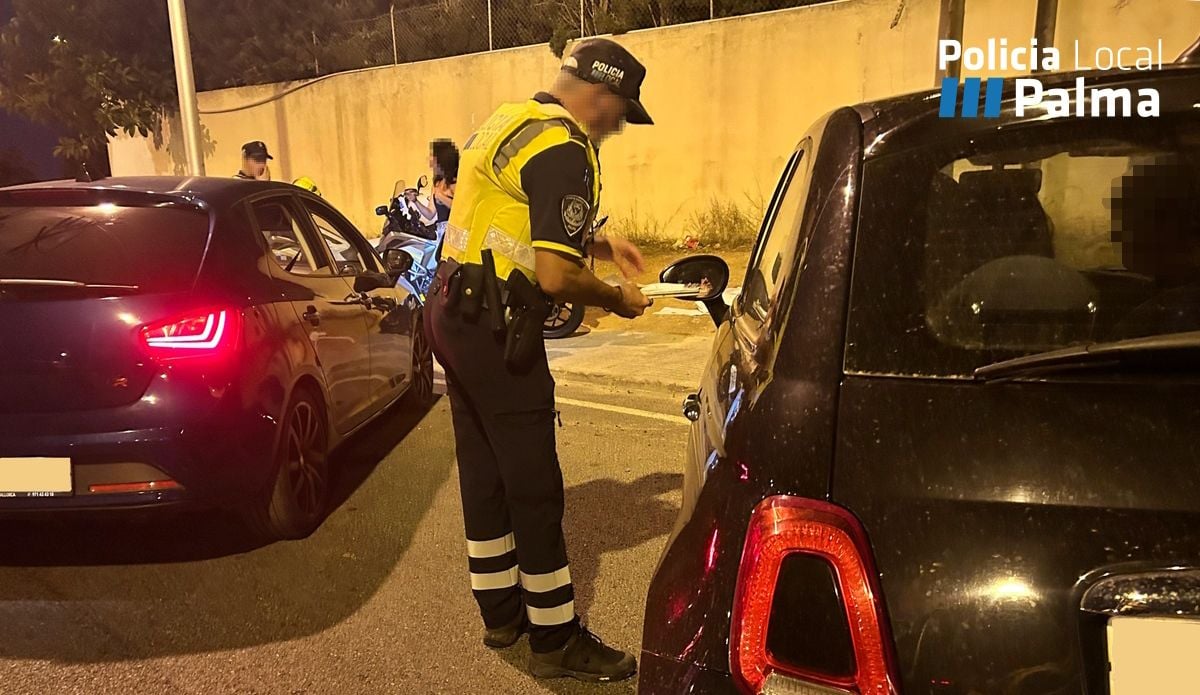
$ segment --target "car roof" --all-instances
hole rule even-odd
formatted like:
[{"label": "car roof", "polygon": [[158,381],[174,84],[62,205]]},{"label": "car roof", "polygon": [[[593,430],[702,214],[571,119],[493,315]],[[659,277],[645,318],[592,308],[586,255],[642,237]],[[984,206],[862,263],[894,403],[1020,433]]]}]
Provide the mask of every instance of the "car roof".
[{"label": "car roof", "polygon": [[[944,125],[951,121],[956,128],[990,130],[1007,122],[1038,119],[1039,115],[1030,115],[1023,118],[1004,116],[1000,119],[939,119],[941,89],[934,89],[862,103],[852,107],[858,114],[863,124],[864,158],[869,159],[921,146],[945,133],[944,129],[918,126],[940,121]],[[1146,71],[1115,70],[1109,71],[1081,71],[1005,77],[1002,101],[1008,103],[1015,99],[1015,82],[1017,77],[1034,77],[1040,80],[1046,89],[1074,86],[1076,79],[1082,76],[1088,86],[1114,86],[1147,87],[1166,80],[1182,78],[1200,79],[1200,64],[1170,64],[1158,69]]]},{"label": "car roof", "polygon": [[191,204],[202,202],[213,208],[223,208],[253,194],[269,191],[289,192],[294,193],[300,190],[290,184],[279,182],[248,180],[226,177],[142,176],[138,177],[109,177],[91,181],[57,180],[0,188],[0,200],[7,194],[27,192],[46,193],[57,191],[87,194],[92,191],[99,196],[107,193],[129,200],[145,197],[151,199],[169,199]]}]

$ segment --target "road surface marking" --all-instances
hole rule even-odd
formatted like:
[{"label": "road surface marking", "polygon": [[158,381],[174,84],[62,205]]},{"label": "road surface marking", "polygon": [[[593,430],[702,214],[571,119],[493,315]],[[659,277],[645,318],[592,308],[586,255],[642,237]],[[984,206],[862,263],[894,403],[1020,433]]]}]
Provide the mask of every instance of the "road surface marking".
[{"label": "road surface marking", "polygon": [[669,415],[638,409],[559,397],[555,397],[557,403],[601,410],[623,414],[661,420],[674,423],[679,423],[685,419],[680,415]]}]

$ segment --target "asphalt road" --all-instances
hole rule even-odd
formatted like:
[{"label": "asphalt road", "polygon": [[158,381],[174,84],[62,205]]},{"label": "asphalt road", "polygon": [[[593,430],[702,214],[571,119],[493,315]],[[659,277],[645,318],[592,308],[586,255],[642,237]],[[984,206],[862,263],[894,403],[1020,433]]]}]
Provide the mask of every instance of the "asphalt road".
[{"label": "asphalt road", "polygon": [[[527,642],[497,654],[479,643],[481,624],[469,590],[448,404],[443,398],[424,414],[397,408],[350,443],[335,457],[342,471],[338,508],[310,539],[249,548],[238,540],[235,525],[205,516],[125,516],[110,519],[0,523],[0,691],[6,694],[87,693],[281,693],[633,693],[634,682],[593,687],[569,681],[535,681],[526,675]],[[579,610],[592,628],[610,642],[637,652],[647,585],[677,511],[686,423],[678,414],[682,393],[664,388],[559,379],[563,426],[558,432],[567,498],[566,529]],[[674,417],[652,418],[583,404],[612,405]]]}]

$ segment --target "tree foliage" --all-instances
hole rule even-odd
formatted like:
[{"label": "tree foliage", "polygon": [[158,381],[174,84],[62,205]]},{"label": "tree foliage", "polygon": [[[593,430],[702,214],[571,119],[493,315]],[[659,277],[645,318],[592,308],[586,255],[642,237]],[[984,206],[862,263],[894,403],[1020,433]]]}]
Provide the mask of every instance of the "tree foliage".
[{"label": "tree foliage", "polygon": [[388,0],[205,0],[202,5],[193,1],[189,15],[192,53],[198,90],[301,79],[338,71],[363,67],[364,45],[378,44],[385,39],[390,53],[390,26],[385,22],[369,21],[388,13]]},{"label": "tree foliage", "polygon": [[174,86],[165,3],[148,0],[61,0],[53,3],[42,0],[15,0],[13,17],[0,33],[0,106],[40,123],[56,125],[69,134],[60,139],[55,155],[74,162],[106,162],[105,147],[107,138],[121,132],[147,134],[165,106],[174,100]]}]

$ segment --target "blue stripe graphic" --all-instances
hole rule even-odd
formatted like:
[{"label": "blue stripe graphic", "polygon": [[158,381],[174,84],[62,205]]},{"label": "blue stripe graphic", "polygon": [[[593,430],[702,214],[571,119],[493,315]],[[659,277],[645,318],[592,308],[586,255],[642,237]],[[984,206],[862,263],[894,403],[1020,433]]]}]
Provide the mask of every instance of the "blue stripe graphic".
[{"label": "blue stripe graphic", "polygon": [[981,78],[966,78],[964,82],[962,105],[962,116],[965,118],[974,118],[978,117],[979,104],[980,100]]},{"label": "blue stripe graphic", "polygon": [[951,77],[947,77],[943,79],[941,92],[939,114],[939,118],[952,118],[956,115],[957,105],[958,79]]},{"label": "blue stripe graphic", "polygon": [[1002,78],[989,78],[986,82],[986,92],[984,110],[984,116],[987,118],[998,118],[1000,114],[1001,104],[1001,97],[1004,81]]}]

